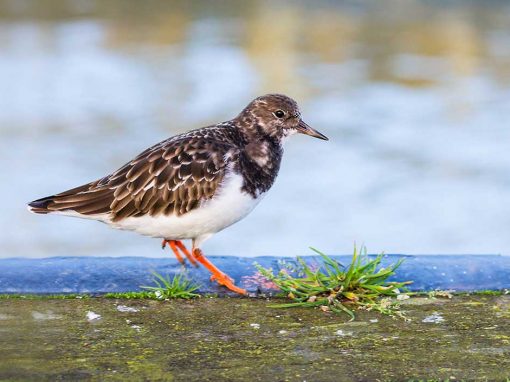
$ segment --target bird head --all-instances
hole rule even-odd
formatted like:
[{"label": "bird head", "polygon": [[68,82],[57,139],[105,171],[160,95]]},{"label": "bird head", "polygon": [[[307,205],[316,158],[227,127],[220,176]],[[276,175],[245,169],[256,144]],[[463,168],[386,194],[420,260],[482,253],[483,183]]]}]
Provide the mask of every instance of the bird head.
[{"label": "bird head", "polygon": [[277,138],[281,140],[296,133],[300,133],[328,141],[327,137],[311,127],[302,120],[300,111],[296,102],[289,97],[279,94],[268,94],[254,99],[241,113],[238,117],[248,125],[253,126],[257,133]]}]

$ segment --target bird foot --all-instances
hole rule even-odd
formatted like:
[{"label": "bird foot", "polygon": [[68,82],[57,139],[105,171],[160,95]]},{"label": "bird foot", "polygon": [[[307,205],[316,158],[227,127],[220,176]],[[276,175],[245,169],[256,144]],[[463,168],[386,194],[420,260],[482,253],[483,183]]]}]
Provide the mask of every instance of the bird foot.
[{"label": "bird foot", "polygon": [[247,295],[247,291],[244,289],[238,287],[234,284],[233,279],[226,275],[226,274],[220,272],[218,273],[214,273],[210,278],[211,281],[215,281],[220,285],[224,286],[230,290],[237,293],[245,295]]},{"label": "bird foot", "polygon": [[210,280],[215,281],[219,284],[225,287],[234,292],[244,295],[248,294],[246,290],[236,286],[231,278],[222,272],[203,255],[202,251],[198,248],[194,248],[193,251],[194,258],[207,269],[212,273]]}]

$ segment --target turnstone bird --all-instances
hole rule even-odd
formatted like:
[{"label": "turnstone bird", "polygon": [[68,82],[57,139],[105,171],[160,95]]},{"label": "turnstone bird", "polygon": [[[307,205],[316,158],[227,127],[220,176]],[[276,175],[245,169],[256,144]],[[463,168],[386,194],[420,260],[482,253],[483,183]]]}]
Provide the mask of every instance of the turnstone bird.
[{"label": "turnstone bird", "polygon": [[[205,257],[200,249],[201,244],[214,234],[235,223],[249,214],[271,187],[278,173],[283,152],[283,142],[292,134],[301,133],[325,140],[329,139],[303,122],[296,102],[287,96],[276,94],[270,94],[256,98],[234,119],[211,126],[198,129],[169,138],[149,148],[113,173],[95,181],[61,193],[36,200],[28,204],[30,211],[40,214],[52,213],[98,220],[118,229],[131,230],[144,235],[161,238],[163,249],[167,243],[179,261],[184,262],[183,255],[194,265],[201,264],[212,273],[211,279],[235,292],[246,294],[245,290],[235,286],[233,280],[217,268]],[[185,239],[192,239],[191,253],[181,241]]]}]

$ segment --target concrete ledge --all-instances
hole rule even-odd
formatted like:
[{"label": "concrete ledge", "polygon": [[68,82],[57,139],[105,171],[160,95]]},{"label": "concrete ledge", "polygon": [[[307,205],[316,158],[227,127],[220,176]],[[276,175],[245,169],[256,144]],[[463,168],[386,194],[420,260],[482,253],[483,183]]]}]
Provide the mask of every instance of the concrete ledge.
[{"label": "concrete ledge", "polygon": [[[0,259],[0,293],[96,293],[133,291],[140,290],[140,285],[152,285],[152,270],[164,275],[186,272],[188,277],[199,283],[201,292],[212,293],[224,293],[224,289],[210,282],[208,273],[204,268],[182,267],[174,258],[123,257],[119,258],[99,257],[55,257],[42,259],[32,259],[20,258]],[[406,257],[398,272],[398,281],[412,280],[411,290],[453,289],[457,291],[498,290],[510,287],[510,257],[493,255],[447,255],[421,256],[387,255],[382,264],[395,263],[399,258]],[[295,258],[268,257],[244,258],[226,257],[209,257],[217,266],[235,279],[237,284],[252,292],[268,291],[263,279],[257,272],[254,263],[277,270],[282,266],[282,262],[295,264]],[[352,257],[348,256],[332,256],[337,260],[347,265]],[[310,264],[318,264],[319,258],[315,256],[303,257]]]}]

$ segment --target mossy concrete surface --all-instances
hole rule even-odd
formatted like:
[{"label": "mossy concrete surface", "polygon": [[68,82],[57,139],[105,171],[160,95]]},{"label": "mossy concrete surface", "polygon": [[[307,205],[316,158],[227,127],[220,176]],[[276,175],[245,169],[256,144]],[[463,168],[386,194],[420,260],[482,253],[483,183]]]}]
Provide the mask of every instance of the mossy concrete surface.
[{"label": "mossy concrete surface", "polygon": [[510,295],[496,296],[456,296],[452,299],[414,298],[404,301],[403,310],[407,312],[410,322],[379,315],[375,312],[357,312],[356,321],[347,322],[347,317],[305,308],[277,309],[268,307],[273,301],[250,298],[202,298],[191,301],[118,300],[99,298],[67,300],[48,299],[34,300],[12,299],[0,300],[0,381],[75,381],[82,380],[105,381],[147,380],[154,381],[382,381],[430,379],[506,381],[510,376]]}]

